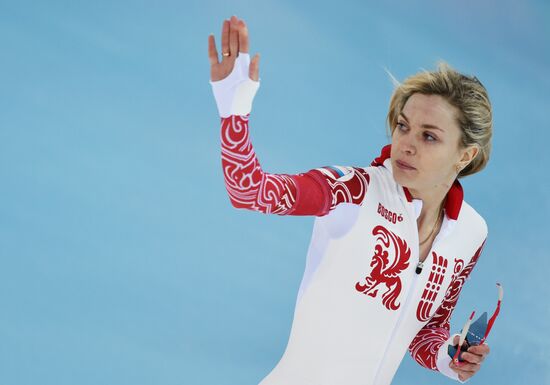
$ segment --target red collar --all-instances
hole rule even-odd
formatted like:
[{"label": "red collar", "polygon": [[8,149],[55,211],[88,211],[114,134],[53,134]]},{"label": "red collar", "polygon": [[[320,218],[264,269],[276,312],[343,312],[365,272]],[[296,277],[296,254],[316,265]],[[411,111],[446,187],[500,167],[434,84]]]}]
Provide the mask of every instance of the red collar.
[{"label": "red collar", "polygon": [[[460,211],[464,196],[463,189],[458,179],[455,179],[455,181],[449,190],[447,194],[447,198],[445,206],[445,210],[448,217],[454,220],[457,219]],[[379,166],[383,165],[384,161],[390,157],[391,151],[391,143],[382,148],[381,155],[373,160],[371,164],[373,166]],[[413,198],[409,191],[406,187],[402,186],[408,202],[412,202]]]}]

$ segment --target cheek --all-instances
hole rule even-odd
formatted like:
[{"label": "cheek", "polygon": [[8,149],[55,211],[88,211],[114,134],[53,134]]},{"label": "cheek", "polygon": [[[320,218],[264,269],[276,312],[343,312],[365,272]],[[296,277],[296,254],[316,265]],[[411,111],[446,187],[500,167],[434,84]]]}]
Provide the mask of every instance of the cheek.
[{"label": "cheek", "polygon": [[400,147],[400,140],[399,136],[395,130],[392,136],[391,137],[391,145],[392,143],[391,155],[397,154],[400,151],[398,150]]},{"label": "cheek", "polygon": [[447,154],[432,153],[430,154],[424,154],[427,155],[423,157],[422,162],[423,170],[428,173],[435,179],[447,178],[453,169],[453,165],[451,160]]}]

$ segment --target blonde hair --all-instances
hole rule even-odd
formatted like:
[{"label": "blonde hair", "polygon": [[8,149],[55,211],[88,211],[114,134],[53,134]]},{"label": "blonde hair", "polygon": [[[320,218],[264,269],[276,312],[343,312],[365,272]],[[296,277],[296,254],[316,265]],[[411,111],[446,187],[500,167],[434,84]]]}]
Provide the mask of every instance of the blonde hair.
[{"label": "blonde hair", "polygon": [[409,77],[401,84],[389,73],[395,86],[390,102],[389,110],[387,116],[387,124],[389,124],[389,132],[392,136],[397,123],[398,116],[402,111],[406,102],[412,94],[417,93],[429,95],[433,94],[442,96],[445,100],[459,111],[456,117],[458,125],[462,132],[459,144],[463,148],[473,145],[477,145],[479,150],[473,160],[458,174],[458,179],[481,171],[488,162],[491,150],[492,126],[492,109],[487,91],[477,78],[464,75],[456,71],[445,61],[439,60],[437,64],[437,71],[429,71],[425,70]]}]

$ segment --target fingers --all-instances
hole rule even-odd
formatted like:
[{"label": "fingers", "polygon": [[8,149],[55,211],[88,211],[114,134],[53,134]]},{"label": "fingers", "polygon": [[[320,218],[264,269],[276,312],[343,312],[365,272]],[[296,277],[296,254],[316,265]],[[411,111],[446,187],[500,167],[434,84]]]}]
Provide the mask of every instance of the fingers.
[{"label": "fingers", "polygon": [[458,372],[458,376],[461,382],[462,380],[463,382],[467,380],[474,375],[474,373],[466,372]]},{"label": "fingers", "polygon": [[236,16],[232,16],[230,20],[229,33],[229,48],[230,56],[234,58],[236,58],[239,51],[239,40],[238,19]]},{"label": "fingers", "polygon": [[452,360],[449,366],[453,371],[457,373],[460,380],[463,381],[467,380],[471,377],[479,370],[480,366],[475,364],[461,364],[461,366],[457,366]]},{"label": "fingers", "polygon": [[471,346],[468,350],[468,352],[480,355],[486,355],[490,353],[490,349],[488,345],[486,344],[481,344],[483,345]]},{"label": "fingers", "polygon": [[451,361],[450,366],[452,368],[458,369],[464,371],[470,371],[474,372],[480,369],[480,364],[476,363],[472,363],[468,361],[463,361],[456,363],[453,361]]},{"label": "fingers", "polygon": [[465,381],[467,379],[471,377],[480,369],[481,365],[489,351],[488,345],[484,344],[483,345],[473,346],[469,347],[468,352],[463,352],[461,356],[464,361],[457,363],[454,362],[454,360],[450,362],[449,367],[458,374],[461,381]]},{"label": "fingers", "polygon": [[[230,51],[229,42],[229,38],[230,24],[229,20],[224,20],[222,27],[222,54],[225,53],[229,53]],[[226,59],[226,56],[222,56],[222,60]]]},{"label": "fingers", "polygon": [[[226,61],[226,59],[235,60],[239,52],[248,53],[249,51],[249,39],[247,26],[245,22],[233,15],[229,20],[224,20],[222,27],[222,36],[221,40],[222,52],[222,62]],[[214,35],[209,35],[208,50],[209,59],[212,66],[213,65],[219,63],[218,53],[216,48]],[[252,80],[257,81],[259,80],[259,54],[256,54],[251,60],[249,67],[249,76]],[[229,53],[229,56],[224,56],[223,53]]]},{"label": "fingers", "polygon": [[450,368],[453,370],[457,373],[461,373],[465,375],[472,376],[478,371],[480,367],[479,365],[471,364],[466,364],[461,366],[457,366],[451,363]]},{"label": "fingers", "polygon": [[467,362],[476,364],[480,364],[486,358],[482,355],[475,354],[468,352],[463,352],[461,356],[463,360],[464,360]]},{"label": "fingers", "polygon": [[219,63],[218,58],[218,54],[215,43],[214,35],[212,34],[208,36],[208,53],[210,64],[213,65]]},{"label": "fingers", "polygon": [[471,363],[475,363],[480,364],[490,352],[488,345],[484,344],[483,345],[471,346],[467,352],[462,353],[462,358],[467,361]]},{"label": "fingers", "polygon": [[247,27],[244,21],[245,20],[239,20],[238,24],[238,28],[239,34],[238,33],[239,41],[239,52],[248,53],[249,49],[249,43],[248,32]]},{"label": "fingers", "polygon": [[477,364],[472,364],[464,363],[460,366],[455,365],[457,364],[451,363],[450,367],[456,372],[459,373],[464,373],[464,374],[468,373],[472,375],[476,373],[479,369],[481,367]]},{"label": "fingers", "polygon": [[261,55],[257,54],[251,59],[249,69],[249,76],[251,80],[258,81],[259,79],[259,60],[260,56]]}]

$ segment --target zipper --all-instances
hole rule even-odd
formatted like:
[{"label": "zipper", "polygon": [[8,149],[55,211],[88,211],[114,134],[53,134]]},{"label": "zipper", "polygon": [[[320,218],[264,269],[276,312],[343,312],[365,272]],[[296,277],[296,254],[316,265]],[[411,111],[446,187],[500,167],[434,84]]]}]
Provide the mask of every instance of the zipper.
[{"label": "zipper", "polygon": [[422,261],[419,261],[416,267],[415,273],[418,275],[422,272],[423,266],[424,265]]},{"label": "zipper", "polygon": [[[415,226],[416,227],[414,245],[415,257],[418,262],[414,273],[411,274],[410,278],[411,282],[408,288],[408,294],[404,302],[400,313],[384,351],[384,354],[378,366],[373,384],[378,384],[381,366],[385,363],[388,349],[392,345],[396,332],[401,325],[409,307],[411,302],[411,298],[414,294],[419,276],[422,270],[423,264],[419,259],[419,238],[418,225],[415,218],[414,220]],[[409,215],[412,219],[413,217],[409,210]],[[414,207],[412,209],[414,213]]]},{"label": "zipper", "polygon": [[[403,322],[404,315],[406,315],[411,303],[411,298],[415,291],[419,277],[426,261],[422,262],[419,259],[419,238],[418,225],[415,218],[414,222],[416,225],[416,237],[414,245],[415,245],[417,263],[415,271],[411,276],[411,283],[409,286],[409,293],[405,300],[404,304],[395,326],[389,339],[382,360],[381,360],[376,372],[374,384],[378,383],[379,376],[381,368],[386,359],[388,347],[391,345],[395,337],[396,332]],[[448,234],[449,230],[447,228],[446,218],[444,218],[445,227],[442,225],[432,244],[431,248],[427,256],[434,250],[436,245],[440,243]],[[446,230],[442,232],[443,228]]]},{"label": "zipper", "polygon": [[[419,255],[420,250],[418,224],[415,216],[411,215],[410,210],[407,210],[410,218],[414,221],[416,230],[415,233],[414,248],[416,252],[415,254],[417,263],[416,265],[415,272],[411,274],[409,290],[402,309],[394,328],[393,329],[382,358],[376,372],[374,384],[378,384],[380,370],[386,359],[388,348],[393,342],[396,332],[400,327],[407,312],[410,306],[411,298],[414,294],[417,284],[418,279],[421,274],[426,261],[423,262],[419,260],[420,256]],[[430,250],[428,256],[439,242],[448,234],[446,219],[445,216],[443,222],[433,242]],[[413,205],[412,210],[413,214],[417,214]],[[443,227],[446,230],[442,233]]]},{"label": "zipper", "polygon": [[385,363],[388,349],[392,344],[394,340],[396,332],[398,331],[402,323],[404,318],[408,313],[409,308],[411,303],[411,297],[413,297],[416,288],[419,274],[412,274],[411,275],[411,283],[409,286],[409,293],[405,300],[404,304],[395,326],[392,331],[392,333],[388,341],[382,360],[381,360],[376,372],[374,384],[378,384],[381,366]]}]

